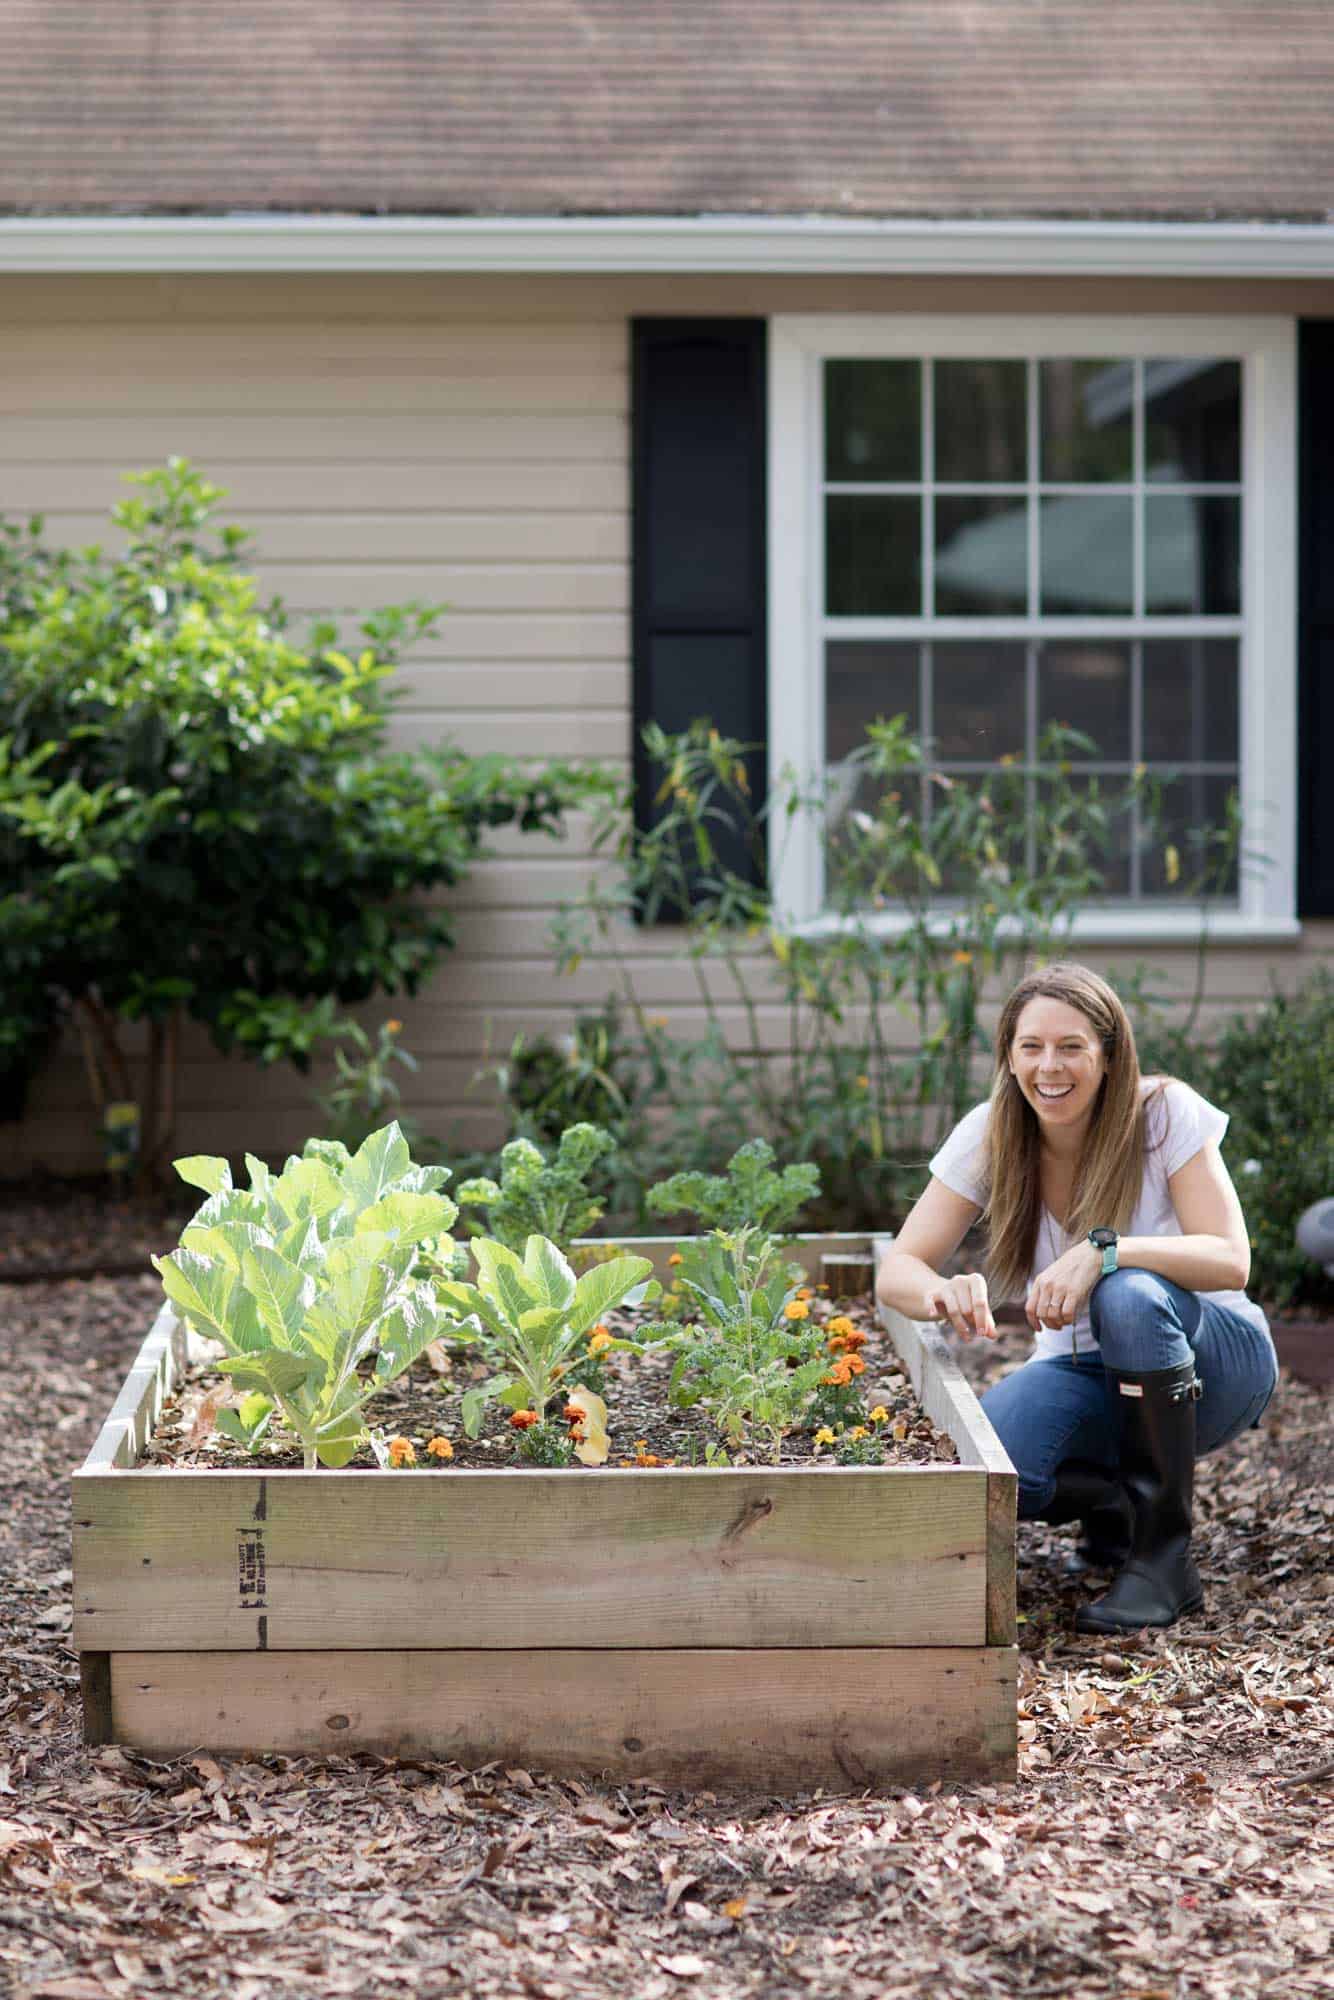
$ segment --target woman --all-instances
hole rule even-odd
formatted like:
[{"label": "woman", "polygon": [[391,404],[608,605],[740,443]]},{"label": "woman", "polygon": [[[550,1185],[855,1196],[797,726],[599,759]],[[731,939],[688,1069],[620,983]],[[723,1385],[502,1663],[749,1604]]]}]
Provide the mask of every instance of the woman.
[{"label": "woman", "polygon": [[[1264,1313],[1244,1294],[1251,1261],[1246,1223],[1219,1148],[1228,1118],[1179,1079],[1141,1078],[1131,1024],[1117,996],[1100,976],[1076,964],[1056,964],[1025,977],[1006,1001],[998,1026],[993,1092],[962,1119],[930,1163],[931,1179],[880,1265],[879,1299],[915,1319],[947,1320],[962,1339],[996,1336],[991,1301],[1021,1292],[1036,1339],[1033,1358],[986,1391],[982,1405],[1017,1469],[1019,1518],[1085,1523],[1089,1563],[1118,1569],[1109,1590],[1075,1615],[1079,1631],[1104,1633],[1167,1625],[1203,1604],[1202,1586],[1190,1553],[1194,1460],[1258,1423],[1277,1382],[1277,1360]],[[988,1273],[945,1278],[938,1271],[982,1214],[989,1225]]]}]

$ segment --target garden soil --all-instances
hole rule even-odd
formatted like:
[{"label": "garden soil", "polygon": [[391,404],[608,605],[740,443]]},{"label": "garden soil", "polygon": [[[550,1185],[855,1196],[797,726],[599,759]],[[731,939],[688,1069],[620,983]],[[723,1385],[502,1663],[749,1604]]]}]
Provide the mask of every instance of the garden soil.
[{"label": "garden soil", "polygon": [[[158,1993],[266,2000],[270,1994],[550,1996],[548,2000],[832,1994],[851,2000],[927,1994],[1062,2000],[1309,2000],[1334,1993],[1334,1390],[1284,1379],[1259,1428],[1199,1465],[1197,1547],[1206,1607],[1168,1630],[1110,1643],[1072,1632],[1073,1609],[1093,1588],[1061,1573],[1074,1529],[1019,1528],[1020,1770],[1016,1786],[950,1784],[845,1797],[733,1795],[552,1780],[538,1770],[350,1759],[233,1761],[198,1753],[168,1764],[80,1744],[77,1661],[71,1649],[68,1474],[83,1457],[161,1297],[153,1274],[0,1286],[7,1365],[1,1376],[0,1990],[31,2000],[135,2000]],[[960,1348],[960,1363],[979,1387],[1023,1358],[1026,1335],[1008,1328],[998,1344]],[[46,1222],[10,1196],[7,1242],[33,1259]],[[88,1217],[84,1244],[92,1253],[106,1214]],[[48,1239],[55,1256],[78,1254],[58,1228]]]}]

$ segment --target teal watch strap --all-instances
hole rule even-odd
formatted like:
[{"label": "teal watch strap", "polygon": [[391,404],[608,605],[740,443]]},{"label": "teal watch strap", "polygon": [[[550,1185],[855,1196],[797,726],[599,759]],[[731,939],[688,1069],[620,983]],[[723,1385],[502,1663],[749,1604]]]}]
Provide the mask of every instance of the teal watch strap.
[{"label": "teal watch strap", "polygon": [[1118,1244],[1114,1242],[1102,1249],[1102,1276],[1110,1275],[1118,1269]]}]

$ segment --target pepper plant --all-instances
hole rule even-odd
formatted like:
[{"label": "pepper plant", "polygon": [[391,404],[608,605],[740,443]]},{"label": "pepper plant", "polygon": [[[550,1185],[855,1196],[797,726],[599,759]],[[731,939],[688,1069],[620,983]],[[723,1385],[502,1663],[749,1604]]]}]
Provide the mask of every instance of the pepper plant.
[{"label": "pepper plant", "polygon": [[363,1408],[376,1392],[405,1372],[447,1325],[430,1283],[411,1276],[419,1244],[448,1230],[458,1214],[454,1201],[439,1192],[448,1169],[415,1166],[396,1122],[369,1137],[354,1156],[340,1142],[314,1139],[277,1174],[248,1154],[249,1189],[234,1188],[226,1159],[197,1155],[174,1162],[179,1176],[209,1197],[183,1232],[179,1250],[152,1260],[181,1319],[226,1350],[219,1369],[246,1395],[225,1431],[253,1445],[271,1418],[279,1418],[301,1443],[305,1467],[347,1465],[364,1433]]}]

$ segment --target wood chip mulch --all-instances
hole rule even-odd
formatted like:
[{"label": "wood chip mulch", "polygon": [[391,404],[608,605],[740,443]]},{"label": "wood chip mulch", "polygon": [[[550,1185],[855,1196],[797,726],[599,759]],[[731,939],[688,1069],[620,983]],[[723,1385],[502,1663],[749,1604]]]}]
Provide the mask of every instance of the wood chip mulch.
[{"label": "wood chip mulch", "polygon": [[[1334,1993],[1334,1391],[1284,1379],[1260,1427],[1199,1464],[1197,1551],[1207,1594],[1202,1613],[1118,1644],[1073,1634],[1073,1607],[1096,1586],[1061,1574],[1075,1529],[1019,1528],[1021,1774],[1017,1786],[943,1785],[854,1796],[737,1796],[551,1780],[540,1771],[357,1759],[233,1761],[199,1754],[168,1764],[80,1745],[77,1662],[71,1650],[68,1473],[81,1459],[161,1297],[154,1275],[0,1288],[7,1366],[0,1381],[0,1980],[20,2000],[127,2000],[160,1993],[265,2000],[273,1993],[543,1996],[816,1995],[1115,2000],[1311,2000]],[[979,1386],[1023,1357],[1027,1336],[1008,1328],[996,1346],[960,1348],[959,1361]]]}]

